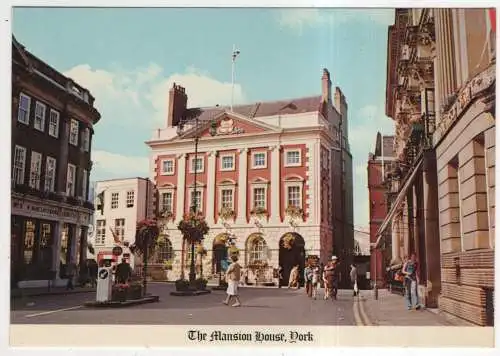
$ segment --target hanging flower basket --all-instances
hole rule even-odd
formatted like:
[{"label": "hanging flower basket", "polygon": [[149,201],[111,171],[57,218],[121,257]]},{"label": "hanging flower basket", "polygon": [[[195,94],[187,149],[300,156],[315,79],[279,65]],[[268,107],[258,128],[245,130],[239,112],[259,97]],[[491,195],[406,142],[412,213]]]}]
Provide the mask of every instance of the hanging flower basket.
[{"label": "hanging flower basket", "polygon": [[157,239],[159,235],[160,230],[156,220],[152,219],[146,219],[138,222],[136,228],[136,233],[135,240],[134,244],[129,247],[132,253],[137,250],[139,253],[143,254],[146,250],[150,253],[152,253],[155,247]]},{"label": "hanging flower basket", "polygon": [[287,249],[291,249],[295,240],[295,236],[293,234],[289,233],[287,233],[283,238],[283,247]]},{"label": "hanging flower basket", "polygon": [[234,218],[236,214],[235,214],[234,210],[225,207],[221,209],[219,213],[219,217],[223,220],[226,221],[230,219],[234,219]]},{"label": "hanging flower basket", "polygon": [[190,213],[184,215],[183,219],[179,222],[178,227],[182,234],[184,239],[191,243],[195,243],[199,242],[203,239],[204,235],[208,233],[209,229],[208,225],[205,220],[205,219],[201,213]]},{"label": "hanging flower basket", "polygon": [[302,219],[303,217],[303,211],[302,209],[295,206],[289,205],[285,210],[286,215],[287,215],[293,219]]},{"label": "hanging flower basket", "polygon": [[268,212],[265,208],[261,207],[257,207],[250,211],[252,216],[256,216],[257,218],[261,219],[268,216]]}]

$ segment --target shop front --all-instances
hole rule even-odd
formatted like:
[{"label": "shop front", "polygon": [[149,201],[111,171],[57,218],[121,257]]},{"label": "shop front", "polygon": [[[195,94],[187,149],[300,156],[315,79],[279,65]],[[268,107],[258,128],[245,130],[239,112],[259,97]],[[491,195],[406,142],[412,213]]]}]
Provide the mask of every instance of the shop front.
[{"label": "shop front", "polygon": [[49,280],[53,286],[66,284],[66,271],[69,263],[73,262],[78,266],[81,260],[86,260],[85,251],[81,247],[86,246],[87,236],[87,231],[91,215],[91,211],[82,207],[75,207],[68,205],[35,198],[12,195],[11,226],[11,279],[13,288],[40,287],[49,285]]}]

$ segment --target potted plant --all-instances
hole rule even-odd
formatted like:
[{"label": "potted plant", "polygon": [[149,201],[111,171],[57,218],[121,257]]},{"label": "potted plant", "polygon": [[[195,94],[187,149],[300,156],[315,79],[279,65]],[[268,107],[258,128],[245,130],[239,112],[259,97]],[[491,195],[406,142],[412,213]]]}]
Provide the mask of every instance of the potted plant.
[{"label": "potted plant", "polygon": [[219,216],[223,221],[231,220],[229,219],[234,219],[236,214],[235,215],[235,211],[230,208],[224,207],[220,209]]},{"label": "potted plant", "polygon": [[250,212],[252,216],[256,216],[257,218],[261,219],[265,217],[267,217],[268,213],[266,209],[263,207],[255,207],[255,208],[250,211],[252,212]]},{"label": "potted plant", "polygon": [[197,290],[205,290],[208,281],[206,279],[202,278],[199,278],[195,280],[195,285]]},{"label": "potted plant", "polygon": [[189,288],[189,281],[185,279],[179,279],[175,281],[176,291],[180,292],[183,291],[187,291]]},{"label": "potted plant", "polygon": [[[138,222],[136,226],[135,242],[129,246],[129,248],[132,254],[136,251],[143,256],[143,275],[147,276],[148,263],[148,259],[153,253],[156,246],[156,242],[159,235],[160,229],[156,220],[154,219],[145,219]],[[143,291],[145,294],[146,286],[145,284]]]},{"label": "potted plant", "polygon": [[125,284],[115,284],[112,288],[112,300],[122,302],[126,301],[127,297],[127,293],[129,288],[129,284],[123,283]]},{"label": "potted plant", "polygon": [[292,218],[292,219],[303,218],[303,210],[300,208],[295,206],[289,205],[285,210],[285,214]]},{"label": "potted plant", "polygon": [[128,292],[128,296],[127,294],[128,299],[134,300],[141,299],[142,297],[142,290],[143,288],[142,283],[138,282],[133,282],[129,285]]}]

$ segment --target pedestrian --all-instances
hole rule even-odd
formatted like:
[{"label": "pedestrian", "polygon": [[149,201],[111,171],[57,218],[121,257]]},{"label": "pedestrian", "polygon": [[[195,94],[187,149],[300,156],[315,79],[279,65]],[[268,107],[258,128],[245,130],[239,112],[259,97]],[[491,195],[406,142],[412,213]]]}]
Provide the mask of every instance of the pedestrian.
[{"label": "pedestrian", "polygon": [[121,284],[127,284],[130,279],[132,275],[132,269],[125,258],[123,258],[120,264],[117,265],[115,276],[116,276],[116,283]]},{"label": "pedestrian", "polygon": [[313,269],[311,265],[311,264],[310,260],[307,264],[305,269],[304,270],[304,277],[306,288],[306,293],[308,297],[311,297],[312,295],[312,285],[313,273]]},{"label": "pedestrian", "polygon": [[97,286],[97,280],[98,266],[96,261],[92,259],[87,261],[89,262],[89,273],[91,285],[92,288],[96,288]]},{"label": "pedestrian", "polygon": [[240,307],[241,305],[238,292],[238,287],[241,276],[241,267],[238,263],[238,256],[234,253],[231,257],[232,262],[229,266],[226,272],[226,280],[228,284],[227,291],[227,298],[222,302],[226,305],[228,305],[233,296],[236,300],[236,303],[231,306],[236,307]]},{"label": "pedestrian", "polygon": [[357,269],[355,263],[351,264],[350,277],[351,282],[353,289],[353,296],[357,296],[359,291],[357,281]]},{"label": "pedestrian", "polygon": [[66,290],[74,290],[74,283],[73,285],[75,274],[76,276],[76,264],[73,262],[69,262],[67,266],[66,274],[67,278],[67,281]]},{"label": "pedestrian", "polygon": [[407,304],[407,309],[410,310],[414,307],[417,311],[422,307],[419,303],[418,289],[419,278],[418,263],[415,253],[411,253],[410,257],[405,263],[402,270],[404,276],[405,284],[405,293]]},{"label": "pedestrian", "polygon": [[337,298],[338,281],[337,272],[337,264],[338,260],[336,256],[332,256],[331,261],[325,267],[323,277],[325,284],[325,300],[329,298],[336,300]]},{"label": "pedestrian", "polygon": [[322,278],[324,273],[324,269],[325,267],[323,262],[321,262],[319,267],[320,277],[320,288],[324,288],[325,287],[324,284],[324,279]]},{"label": "pedestrian", "polygon": [[278,270],[278,288],[281,288],[282,287],[283,279],[283,275],[282,271],[283,269],[281,265],[279,265]]},{"label": "pedestrian", "polygon": [[313,267],[312,289],[312,295],[313,299],[316,299],[317,295],[317,292],[320,286],[320,282],[321,276],[320,271],[320,267],[316,265],[316,266]]},{"label": "pedestrian", "polygon": [[297,265],[293,267],[290,273],[288,288],[295,287],[297,288],[295,289],[299,289],[299,265]]}]

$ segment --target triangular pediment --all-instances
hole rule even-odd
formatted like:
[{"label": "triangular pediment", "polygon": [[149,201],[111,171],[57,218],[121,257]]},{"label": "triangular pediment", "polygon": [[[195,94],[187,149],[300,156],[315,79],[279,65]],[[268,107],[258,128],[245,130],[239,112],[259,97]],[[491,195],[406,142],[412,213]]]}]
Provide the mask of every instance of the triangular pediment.
[{"label": "triangular pediment", "polygon": [[261,122],[233,112],[228,112],[224,111],[213,117],[213,119],[199,124],[198,130],[194,127],[186,132],[181,138],[186,139],[192,138],[198,135],[201,137],[214,137],[218,136],[222,137],[265,132],[277,132],[280,130],[278,127]]}]

